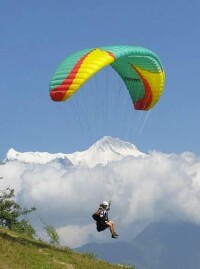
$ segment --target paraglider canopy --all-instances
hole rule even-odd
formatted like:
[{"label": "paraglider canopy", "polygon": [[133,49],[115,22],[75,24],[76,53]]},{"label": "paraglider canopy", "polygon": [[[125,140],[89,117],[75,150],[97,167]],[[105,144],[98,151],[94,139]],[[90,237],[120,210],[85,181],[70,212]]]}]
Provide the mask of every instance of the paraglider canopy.
[{"label": "paraglider canopy", "polygon": [[104,67],[110,64],[123,80],[128,90],[133,103],[136,110],[148,110],[154,107],[154,106],[159,100],[163,90],[165,79],[164,71],[161,63],[157,55],[151,51],[142,47],[124,46],[110,46],[106,47],[102,47],[82,50],[70,55],[60,64],[52,78],[50,84],[50,96],[53,101],[65,101],[77,91],[87,80]]}]

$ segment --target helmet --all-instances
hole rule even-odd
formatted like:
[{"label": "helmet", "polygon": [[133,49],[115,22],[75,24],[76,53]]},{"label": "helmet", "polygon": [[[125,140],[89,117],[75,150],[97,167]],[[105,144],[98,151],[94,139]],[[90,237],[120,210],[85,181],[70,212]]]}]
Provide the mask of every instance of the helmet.
[{"label": "helmet", "polygon": [[102,205],[104,206],[108,206],[110,204],[106,201],[103,201]]}]

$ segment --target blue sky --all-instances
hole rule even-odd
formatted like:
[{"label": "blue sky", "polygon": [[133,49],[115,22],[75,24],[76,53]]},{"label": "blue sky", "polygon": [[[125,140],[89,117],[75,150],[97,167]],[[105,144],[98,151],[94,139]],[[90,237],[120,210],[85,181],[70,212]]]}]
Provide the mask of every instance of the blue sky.
[{"label": "blue sky", "polygon": [[[200,92],[200,34],[199,30],[200,20],[199,12],[200,4],[198,0],[183,3],[179,0],[169,1],[160,0],[148,1],[134,1],[130,0],[118,1],[92,1],[88,0],[70,1],[63,0],[51,1],[14,1],[1,1],[0,20],[0,30],[1,34],[0,51],[1,96],[0,103],[0,159],[4,158],[9,148],[21,151],[71,152],[84,149],[104,135],[109,134],[134,143],[141,150],[146,152],[153,149],[164,152],[176,152],[191,151],[199,155],[200,151],[199,137],[200,129],[200,110],[199,106]],[[114,111],[108,100],[119,101],[113,92],[108,93],[112,96],[106,101],[102,100],[101,90],[117,87],[121,83],[110,70],[95,76],[85,88],[85,92],[79,93],[76,98],[61,104],[55,103],[50,100],[48,91],[50,79],[61,60],[71,53],[84,48],[115,44],[143,46],[157,53],[161,59],[166,73],[166,82],[165,89],[160,101],[150,113],[143,129],[135,139],[129,126],[137,121],[138,115],[130,109],[125,95],[120,98],[120,111]],[[104,133],[103,123],[109,125],[108,114],[114,126]],[[105,112],[100,111],[100,105],[92,101],[100,99]],[[89,97],[88,90],[95,88]],[[92,103],[91,108],[88,102]],[[116,124],[116,115],[118,120]]]}]

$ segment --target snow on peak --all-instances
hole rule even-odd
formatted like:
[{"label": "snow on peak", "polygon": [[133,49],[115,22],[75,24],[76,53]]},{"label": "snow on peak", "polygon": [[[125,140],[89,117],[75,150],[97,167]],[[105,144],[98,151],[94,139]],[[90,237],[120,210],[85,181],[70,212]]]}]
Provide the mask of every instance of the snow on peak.
[{"label": "snow on peak", "polygon": [[28,152],[22,153],[18,152],[11,148],[8,152],[5,161],[18,161],[26,163],[37,164],[44,164],[54,162],[58,162],[62,164],[66,163],[70,164],[83,166],[88,167],[93,167],[97,165],[104,165],[109,162],[116,161],[120,160],[128,156],[141,157],[145,157],[146,155],[138,150],[133,144],[123,141],[117,138],[113,138],[108,136],[105,136],[94,144],[88,149],[84,151],[80,152],[75,152],[70,154],[66,154],[62,153],[51,154],[47,152]]},{"label": "snow on peak", "polygon": [[67,155],[62,153],[52,154],[51,154],[47,152],[25,152],[23,153],[15,151],[12,147],[8,152],[5,161],[20,161],[26,163],[45,164],[53,161],[57,159],[66,159],[67,157]]},{"label": "snow on peak", "polygon": [[139,152],[136,147],[132,144],[128,142],[123,141],[118,138],[113,138],[109,136],[104,136],[103,138],[98,141],[93,145],[91,146],[89,150],[93,150],[95,149],[104,151],[107,150],[118,150],[122,149],[126,151],[129,150],[135,150],[135,152]]},{"label": "snow on peak", "polygon": [[71,160],[73,164],[77,164],[85,166],[93,167],[99,164],[105,165],[109,162],[113,161],[117,161],[127,156],[142,157],[146,156],[147,155],[141,152],[133,145],[131,143],[125,142],[117,138],[113,138],[108,136],[105,136],[90,147],[88,150],[71,154],[70,156],[68,155],[69,159]]}]

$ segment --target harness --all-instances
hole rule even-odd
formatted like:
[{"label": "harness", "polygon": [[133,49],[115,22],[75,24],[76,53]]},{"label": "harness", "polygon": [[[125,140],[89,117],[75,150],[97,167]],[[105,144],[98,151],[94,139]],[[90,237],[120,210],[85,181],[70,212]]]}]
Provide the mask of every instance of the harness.
[{"label": "harness", "polygon": [[96,222],[97,227],[96,228],[98,232],[102,231],[108,228],[109,227],[105,222],[105,221],[109,221],[108,216],[108,211],[109,209],[106,210],[101,207],[92,215],[93,218]]}]

